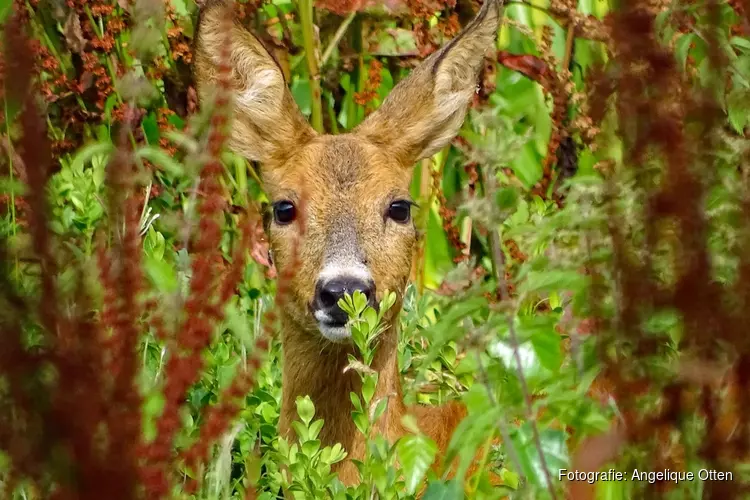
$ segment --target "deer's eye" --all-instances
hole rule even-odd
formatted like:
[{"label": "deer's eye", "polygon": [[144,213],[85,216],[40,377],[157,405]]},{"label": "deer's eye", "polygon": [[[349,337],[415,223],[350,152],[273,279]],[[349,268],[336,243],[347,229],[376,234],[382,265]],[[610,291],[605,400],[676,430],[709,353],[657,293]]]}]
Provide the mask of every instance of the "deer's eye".
[{"label": "deer's eye", "polygon": [[411,208],[412,203],[408,201],[404,200],[398,200],[391,203],[388,210],[388,217],[397,222],[402,223],[406,223],[410,220],[410,216]]},{"label": "deer's eye", "polygon": [[274,221],[280,225],[290,224],[296,217],[296,209],[293,203],[287,200],[281,200],[273,204],[273,209]]}]

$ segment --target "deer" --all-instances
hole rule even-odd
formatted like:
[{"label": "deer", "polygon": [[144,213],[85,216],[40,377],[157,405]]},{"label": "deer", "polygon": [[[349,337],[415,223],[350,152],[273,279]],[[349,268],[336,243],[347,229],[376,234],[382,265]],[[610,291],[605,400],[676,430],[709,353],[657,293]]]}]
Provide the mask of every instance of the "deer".
[{"label": "deer", "polygon": [[[424,60],[393,88],[381,106],[350,132],[334,135],[316,133],[296,105],[278,63],[260,40],[235,20],[229,0],[211,0],[201,7],[195,41],[194,76],[200,102],[211,102],[224,56],[230,61],[233,116],[227,147],[260,166],[260,175],[271,206],[267,234],[272,260],[280,274],[292,264],[294,244],[300,255],[289,281],[289,298],[281,311],[282,397],[279,434],[292,440],[296,397],[309,395],[324,425],[319,437],[324,447],[340,443],[349,455],[335,467],[342,484],[358,485],[359,473],[351,459],[363,459],[366,441],[352,422],[350,393],[361,391],[361,378],[353,371],[344,371],[354,350],[345,312],[338,306],[340,298],[359,290],[375,308],[387,290],[398,293],[396,303],[386,315],[389,324],[379,337],[377,351],[371,366],[379,375],[374,399],[391,395],[379,430],[392,442],[409,432],[402,422],[405,415],[414,415],[420,430],[438,444],[438,459],[443,455],[459,422],[468,414],[466,408],[457,400],[440,406],[405,406],[397,361],[398,333],[395,319],[400,312],[418,236],[411,214],[409,188],[415,163],[440,151],[458,135],[474,93],[487,49],[493,49],[502,14],[502,0],[486,0],[473,20],[453,39]],[[300,236],[300,222],[304,219],[304,234]]]}]

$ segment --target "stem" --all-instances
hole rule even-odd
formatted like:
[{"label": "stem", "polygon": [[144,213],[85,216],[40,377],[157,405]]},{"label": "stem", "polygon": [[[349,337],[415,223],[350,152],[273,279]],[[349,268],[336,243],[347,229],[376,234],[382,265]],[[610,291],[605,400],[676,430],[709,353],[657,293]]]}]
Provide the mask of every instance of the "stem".
[{"label": "stem", "polygon": [[483,449],[483,453],[478,467],[479,473],[475,475],[475,480],[470,488],[471,488],[470,492],[474,493],[478,490],[480,482],[481,476],[481,471],[486,469],[490,453],[492,447],[492,443],[495,437],[495,433],[493,430],[490,434]]},{"label": "stem", "polygon": [[313,5],[312,0],[298,0],[299,16],[303,34],[303,43],[305,50],[305,55],[308,67],[311,91],[311,123],[314,129],[320,133],[324,132],[323,123],[321,92],[320,77],[315,38],[315,28],[313,16]]},{"label": "stem", "polygon": [[[11,235],[16,236],[16,212],[15,201],[14,176],[13,149],[10,132],[10,118],[8,108],[8,100],[4,98],[4,107],[6,138],[7,142],[6,144],[8,159],[10,186],[10,201],[9,199],[11,216]],[[19,262],[18,255],[15,251],[14,264],[15,277],[17,278],[19,274]],[[6,94],[4,90],[4,95]]]},{"label": "stem", "polygon": [[[506,445],[509,457],[520,474],[524,470],[518,453],[513,444],[506,421],[500,417],[497,423],[499,431],[503,441]],[[491,387],[489,381],[489,375],[479,352],[475,350],[475,355],[482,382],[487,392],[489,401],[494,406],[498,408],[499,404]],[[465,321],[470,324],[470,319]]]},{"label": "stem", "polygon": [[[348,129],[352,129],[356,126],[359,106],[353,98],[355,93],[360,90],[360,78],[361,68],[359,64],[350,75],[350,86],[346,98],[349,105],[347,108],[347,118],[346,125]],[[351,31],[351,39],[352,47],[359,60],[363,45],[362,40],[362,26],[361,17],[355,17]]]},{"label": "stem", "polygon": [[334,49],[337,47],[346,32],[346,31],[356,16],[356,12],[351,12],[338,28],[328,46],[325,50],[321,58],[320,66],[326,65],[325,64],[332,54]]},{"label": "stem", "polygon": [[[540,458],[540,463],[544,472],[548,490],[553,500],[557,499],[551,476],[541,444],[539,430],[533,415],[532,401],[526,379],[523,373],[523,366],[520,354],[520,344],[514,324],[515,312],[508,318],[509,334],[509,340],[512,348],[521,390],[523,395],[525,416],[532,430],[534,442]],[[494,223],[489,233],[490,256],[493,270],[503,303],[509,300],[508,286],[504,276],[505,266],[505,258],[502,251],[499,231]],[[490,181],[491,176],[489,169],[485,169],[485,194],[489,193],[493,187]]]},{"label": "stem", "polygon": [[331,129],[330,132],[335,135],[339,133],[338,119],[332,104],[328,103],[327,102],[326,107],[329,116]]},{"label": "stem", "polygon": [[263,187],[264,185],[256,170],[255,165],[256,164],[250,163],[248,166],[246,163],[246,167],[250,173],[250,175],[255,181],[261,189],[265,189]]},{"label": "stem", "polygon": [[282,36],[284,43],[288,46],[292,46],[292,35],[286,15],[281,9],[277,7],[279,24],[281,25],[282,31]]},{"label": "stem", "polygon": [[426,231],[429,218],[429,211],[431,208],[431,202],[432,180],[430,167],[432,162],[431,158],[427,158],[421,161],[419,171],[420,178],[419,201],[422,207],[417,225],[420,236],[414,258],[414,263],[412,267],[414,274],[413,279],[416,283],[417,289],[420,295],[424,292],[424,255],[427,235]]},{"label": "stem", "polygon": [[565,48],[564,57],[562,63],[562,68],[565,70],[570,70],[570,66],[572,58],[573,48],[576,33],[576,29],[573,23],[569,23],[567,32]]},{"label": "stem", "polygon": [[240,197],[243,208],[247,208],[248,202],[247,189],[248,191],[248,180],[246,163],[244,159],[235,157],[234,159],[235,175],[239,197]]},{"label": "stem", "polygon": [[464,244],[463,255],[468,258],[471,253],[471,242],[473,223],[472,219],[469,215],[463,220],[462,227],[461,236],[461,240]]}]

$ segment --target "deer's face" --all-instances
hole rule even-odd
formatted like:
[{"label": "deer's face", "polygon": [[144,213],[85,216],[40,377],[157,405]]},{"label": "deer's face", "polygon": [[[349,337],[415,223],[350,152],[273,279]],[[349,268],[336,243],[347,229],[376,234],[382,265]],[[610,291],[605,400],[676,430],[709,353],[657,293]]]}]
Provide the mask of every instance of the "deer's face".
[{"label": "deer's face", "polygon": [[284,315],[312,334],[338,343],[347,339],[346,316],[336,304],[345,292],[363,291],[374,305],[386,290],[401,294],[408,278],[416,235],[410,216],[409,188],[412,167],[417,160],[429,157],[448,144],[461,127],[482,66],[484,53],[493,44],[500,17],[500,1],[486,0],[476,19],[455,39],[427,59],[395,87],[381,107],[350,133],[340,136],[317,135],[296,107],[278,65],[255,37],[233,21],[231,9],[223,0],[210,0],[201,12],[196,41],[195,74],[202,103],[211,103],[220,67],[232,72],[227,84],[234,99],[234,115],[229,146],[235,151],[262,163],[262,178],[273,205],[269,226],[271,247],[277,268],[283,273],[292,263],[294,245],[298,245],[298,264],[293,271],[292,300],[285,306]]},{"label": "deer's face", "polygon": [[348,134],[339,136],[322,136],[315,138],[280,167],[266,169],[262,175],[272,205],[268,217],[268,231],[275,264],[281,271],[293,264],[294,246],[298,244],[296,266],[292,279],[291,294],[285,313],[306,329],[320,334],[329,341],[338,342],[348,339],[347,317],[337,304],[344,295],[359,290],[367,296],[371,305],[375,306],[386,290],[401,294],[408,280],[416,233],[411,217],[411,200],[409,194],[410,170],[405,168],[394,158],[357,135]]}]

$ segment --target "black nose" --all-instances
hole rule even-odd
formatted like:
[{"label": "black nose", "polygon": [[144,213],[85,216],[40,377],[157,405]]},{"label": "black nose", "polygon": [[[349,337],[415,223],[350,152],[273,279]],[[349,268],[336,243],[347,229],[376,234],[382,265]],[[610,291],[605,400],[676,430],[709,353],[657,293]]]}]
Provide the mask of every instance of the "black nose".
[{"label": "black nose", "polygon": [[330,322],[336,325],[344,325],[348,319],[347,315],[338,305],[339,300],[347,293],[351,295],[358,290],[365,295],[370,305],[374,305],[374,294],[375,290],[374,283],[368,282],[353,278],[335,278],[323,282],[319,281],[316,286],[316,290],[314,304],[314,310],[323,312],[330,320]]}]

